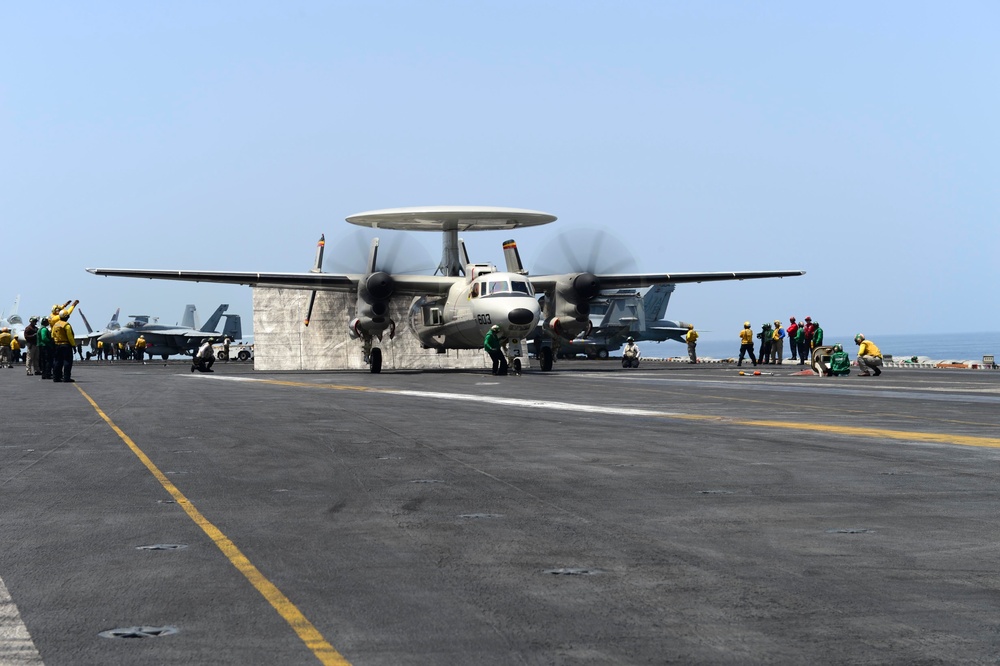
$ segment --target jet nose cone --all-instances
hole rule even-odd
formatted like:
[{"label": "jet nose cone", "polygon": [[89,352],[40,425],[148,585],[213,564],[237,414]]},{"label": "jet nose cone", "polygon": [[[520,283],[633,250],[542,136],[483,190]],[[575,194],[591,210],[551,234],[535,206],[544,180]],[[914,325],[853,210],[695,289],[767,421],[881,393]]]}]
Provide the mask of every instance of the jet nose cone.
[{"label": "jet nose cone", "polygon": [[535,313],[526,308],[517,308],[510,311],[508,315],[508,321],[513,324],[518,325],[524,325],[529,324],[535,319]]}]

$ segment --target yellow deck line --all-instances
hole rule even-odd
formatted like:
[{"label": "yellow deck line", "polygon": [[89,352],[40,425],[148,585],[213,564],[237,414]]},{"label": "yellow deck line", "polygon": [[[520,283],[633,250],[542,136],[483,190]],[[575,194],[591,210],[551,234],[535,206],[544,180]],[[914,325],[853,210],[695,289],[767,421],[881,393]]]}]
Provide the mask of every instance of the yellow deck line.
[{"label": "yellow deck line", "polygon": [[101,417],[124,442],[189,516],[204,532],[290,626],[321,663],[327,666],[342,666],[350,664],[320,633],[292,602],[247,559],[234,543],[203,515],[159,469],[134,441],[115,424],[83,389],[76,387]]},{"label": "yellow deck line", "polygon": [[589,406],[565,402],[498,397],[493,396],[377,388],[346,385],[313,383],[266,379],[241,379],[238,381],[257,382],[283,386],[333,390],[344,390],[441,399],[480,402],[528,408],[541,408],[568,411],[644,416],[668,419],[712,421],[748,427],[775,428],[829,433],[854,437],[860,437],[915,441],[992,448],[1000,448],[1000,438],[919,431],[914,431],[852,426],[843,426],[803,422],[745,419],[738,419],[722,416],[593,405]]}]

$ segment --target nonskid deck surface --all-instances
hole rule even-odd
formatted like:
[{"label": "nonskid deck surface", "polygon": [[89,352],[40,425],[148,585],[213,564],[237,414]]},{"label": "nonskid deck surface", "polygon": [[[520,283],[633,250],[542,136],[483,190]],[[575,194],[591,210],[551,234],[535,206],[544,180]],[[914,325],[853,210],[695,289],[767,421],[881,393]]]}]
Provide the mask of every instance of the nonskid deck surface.
[{"label": "nonskid deck surface", "polygon": [[186,365],[76,364],[76,384],[52,384],[8,369],[0,377],[8,403],[0,452],[3,548],[0,552],[0,602],[0,663],[91,664],[177,663],[552,664],[987,662],[994,658],[1000,612],[997,498],[1000,452],[1000,373],[955,370],[887,370],[882,377],[797,377],[797,365],[754,378],[731,366],[663,364],[625,371],[613,362],[559,361],[554,372],[502,378],[474,372],[260,373],[245,364],[216,364],[214,374],[191,374]]}]

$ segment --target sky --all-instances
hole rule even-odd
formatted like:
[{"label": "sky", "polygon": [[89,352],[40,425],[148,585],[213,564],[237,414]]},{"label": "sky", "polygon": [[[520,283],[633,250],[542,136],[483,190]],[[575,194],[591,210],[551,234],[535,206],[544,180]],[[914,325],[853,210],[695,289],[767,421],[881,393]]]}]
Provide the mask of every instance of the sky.
[{"label": "sky", "polygon": [[[705,339],[734,337],[743,323],[812,315],[828,332],[909,333],[1000,330],[996,291],[1000,270],[1000,85],[999,4],[993,2],[771,3],[604,2],[330,1],[320,2],[6,3],[0,11],[0,220],[5,230],[0,307],[8,311],[19,294],[21,315],[43,312],[73,297],[92,324],[104,324],[116,308],[174,323],[191,302],[205,318],[223,301],[252,328],[252,293],[248,287],[97,277],[86,267],[282,271],[308,271],[320,233],[328,236],[326,268],[357,263],[357,240],[344,218],[363,211],[406,206],[465,205],[525,208],[554,214],[559,220],[542,228],[464,234],[473,261],[503,263],[501,244],[511,236],[528,266],[552,259],[557,236],[582,238],[581,229],[605,231],[627,246],[641,272],[801,269],[803,278],[678,285],[666,317],[694,323]],[[440,257],[440,238],[431,233],[409,236],[413,256]]]}]

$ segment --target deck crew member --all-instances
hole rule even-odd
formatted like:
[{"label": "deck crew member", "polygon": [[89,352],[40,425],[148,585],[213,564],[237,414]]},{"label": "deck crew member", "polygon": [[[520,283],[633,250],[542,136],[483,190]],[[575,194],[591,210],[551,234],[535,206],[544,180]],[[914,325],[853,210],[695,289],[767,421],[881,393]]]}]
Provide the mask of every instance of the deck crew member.
[{"label": "deck crew member", "polygon": [[40,369],[39,356],[37,351],[38,317],[33,316],[29,318],[29,324],[23,330],[26,347],[26,367],[27,375],[41,375]]},{"label": "deck crew member", "polygon": [[864,335],[859,333],[855,337],[855,343],[859,345],[859,349],[857,361],[860,372],[858,374],[861,376],[871,376],[871,373],[878,377],[881,373],[880,367],[883,365],[883,360],[882,355],[878,347],[871,341],[866,339]]},{"label": "deck crew member", "polygon": [[736,365],[741,366],[745,356],[748,352],[753,366],[757,366],[757,361],[753,351],[753,335],[750,322],[746,321],[739,335],[741,342],[738,364]]},{"label": "deck crew member", "polygon": [[52,340],[54,344],[54,350],[52,378],[54,382],[72,383],[76,381],[72,378],[73,354],[76,343],[72,327],[68,321],[70,313],[64,310],[59,313],[59,319],[52,327]]},{"label": "deck crew member", "polygon": [[696,349],[698,334],[691,323],[687,325],[688,330],[685,336],[689,358],[689,363],[697,363]]},{"label": "deck crew member", "polygon": [[492,375],[508,375],[508,364],[501,349],[500,333],[500,329],[499,325],[493,325],[487,333],[484,339],[484,348],[489,355],[492,361]]}]

